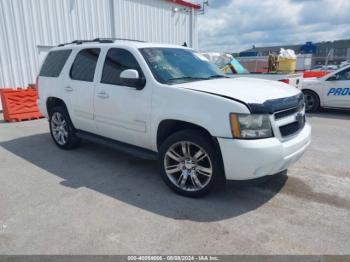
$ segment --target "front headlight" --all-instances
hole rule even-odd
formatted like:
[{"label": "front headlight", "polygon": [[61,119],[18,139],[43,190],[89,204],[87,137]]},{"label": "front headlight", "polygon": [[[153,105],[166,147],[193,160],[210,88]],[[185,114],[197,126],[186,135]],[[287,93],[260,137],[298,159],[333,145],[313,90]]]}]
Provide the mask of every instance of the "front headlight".
[{"label": "front headlight", "polygon": [[235,138],[246,139],[250,139],[267,138],[273,136],[270,120],[268,115],[248,114],[234,114],[230,114],[230,119],[232,135]]}]

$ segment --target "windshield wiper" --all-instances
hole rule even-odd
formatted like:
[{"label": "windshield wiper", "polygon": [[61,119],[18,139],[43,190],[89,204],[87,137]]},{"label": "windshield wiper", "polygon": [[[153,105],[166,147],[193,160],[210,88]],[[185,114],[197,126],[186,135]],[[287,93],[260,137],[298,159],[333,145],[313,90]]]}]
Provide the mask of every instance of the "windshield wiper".
[{"label": "windshield wiper", "polygon": [[171,78],[166,81],[167,83],[171,81],[184,80],[196,81],[199,80],[207,80],[219,78],[229,78],[228,76],[222,75],[211,75],[213,76],[205,77],[195,77],[187,76],[175,78]]},{"label": "windshield wiper", "polygon": [[230,78],[228,76],[222,75],[213,75],[209,77],[206,79],[210,79],[223,78]]},{"label": "windshield wiper", "polygon": [[207,78],[194,77],[188,76],[184,76],[186,77],[171,78],[165,81],[167,82],[171,81],[184,80],[194,80],[192,81],[201,80],[206,80]]}]

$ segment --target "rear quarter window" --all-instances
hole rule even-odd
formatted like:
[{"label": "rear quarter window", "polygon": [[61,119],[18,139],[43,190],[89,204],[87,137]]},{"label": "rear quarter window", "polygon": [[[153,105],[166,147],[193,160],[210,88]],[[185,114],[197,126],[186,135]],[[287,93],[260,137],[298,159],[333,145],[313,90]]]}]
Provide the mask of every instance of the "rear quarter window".
[{"label": "rear quarter window", "polygon": [[39,74],[40,76],[49,77],[58,77],[60,74],[66,62],[72,51],[73,50],[59,50],[57,51],[51,51],[47,56],[42,66],[41,70]]}]

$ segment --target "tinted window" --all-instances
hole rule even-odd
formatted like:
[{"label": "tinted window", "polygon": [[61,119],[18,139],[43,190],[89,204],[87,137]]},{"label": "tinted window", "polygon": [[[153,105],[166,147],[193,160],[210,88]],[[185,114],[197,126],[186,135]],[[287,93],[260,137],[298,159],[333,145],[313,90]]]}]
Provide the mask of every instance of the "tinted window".
[{"label": "tinted window", "polygon": [[122,49],[113,48],[108,51],[104,64],[101,82],[102,83],[118,85],[125,85],[120,79],[120,74],[123,70],[130,69],[136,69],[139,73],[140,77],[143,77],[143,74],[139,65],[135,58],[129,51]]},{"label": "tinted window", "polygon": [[93,48],[89,49],[85,49],[80,51],[76,57],[72,66],[70,73],[70,77],[75,80],[85,81],[92,82],[94,77],[95,70],[98,58],[100,51],[101,50],[96,48]]},{"label": "tinted window", "polygon": [[350,68],[348,68],[338,73],[337,74],[337,80],[350,80]]},{"label": "tinted window", "polygon": [[43,64],[39,75],[41,76],[50,77],[58,77],[60,74],[72,50],[61,50],[57,51],[53,51],[48,54]]}]

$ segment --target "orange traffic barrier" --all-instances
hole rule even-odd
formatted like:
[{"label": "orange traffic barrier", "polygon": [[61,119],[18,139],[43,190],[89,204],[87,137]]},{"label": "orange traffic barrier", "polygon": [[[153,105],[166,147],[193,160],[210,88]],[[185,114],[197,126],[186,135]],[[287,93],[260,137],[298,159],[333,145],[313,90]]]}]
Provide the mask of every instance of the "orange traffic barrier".
[{"label": "orange traffic barrier", "polygon": [[13,90],[15,89],[9,88],[0,88],[0,97],[3,91],[6,91]]},{"label": "orange traffic barrier", "polygon": [[37,119],[45,117],[39,112],[37,105],[37,100],[38,96],[37,89],[32,88],[22,89],[14,89],[4,88],[0,90],[1,99],[2,103],[4,120],[8,122],[17,121],[21,121]]}]

